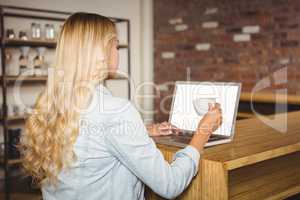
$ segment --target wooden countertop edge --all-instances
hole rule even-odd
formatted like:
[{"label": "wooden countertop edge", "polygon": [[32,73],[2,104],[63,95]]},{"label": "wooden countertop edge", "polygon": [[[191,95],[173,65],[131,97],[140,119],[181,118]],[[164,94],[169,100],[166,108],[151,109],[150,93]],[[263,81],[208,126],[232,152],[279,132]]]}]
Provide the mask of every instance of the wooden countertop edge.
[{"label": "wooden countertop edge", "polygon": [[[258,153],[244,157],[239,158],[232,160],[223,162],[208,158],[206,158],[202,155],[202,160],[206,160],[223,163],[225,169],[227,170],[231,170],[253,164],[267,160],[285,155],[299,151],[300,151],[300,142],[293,144],[273,149],[259,153]],[[181,149],[177,147],[160,144],[156,146],[161,149],[167,150],[175,153],[177,151]]]},{"label": "wooden countertop edge", "polygon": [[276,103],[286,103],[300,105],[300,95],[296,95],[288,94],[287,95],[281,94],[276,94],[268,92],[262,93],[264,92],[258,93],[242,92],[240,97],[240,101],[258,102],[263,103],[275,103],[276,100]]},{"label": "wooden countertop edge", "polygon": [[[205,157],[205,152],[201,157],[202,160],[207,160],[221,163],[223,164],[225,169],[227,170],[231,170],[253,164],[267,160],[285,155],[299,151],[300,151],[300,142],[297,142],[297,143],[285,146],[280,147],[262,152],[231,160],[227,161],[220,161]],[[164,150],[169,151],[174,153],[183,148],[161,144],[157,144],[157,146],[160,150]]]},{"label": "wooden countertop edge", "polygon": [[[224,162],[224,166],[227,170],[231,170],[235,169],[249,165],[257,163],[263,161],[278,157],[292,153],[299,151],[300,151],[300,142],[293,144],[266,151],[252,155]],[[211,159],[206,159],[209,160]]]}]

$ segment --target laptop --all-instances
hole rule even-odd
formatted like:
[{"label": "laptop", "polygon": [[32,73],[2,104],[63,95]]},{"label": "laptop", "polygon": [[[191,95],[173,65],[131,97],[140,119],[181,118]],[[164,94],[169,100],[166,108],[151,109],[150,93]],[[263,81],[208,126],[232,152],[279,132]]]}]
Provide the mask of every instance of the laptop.
[{"label": "laptop", "polygon": [[181,81],[177,81],[175,85],[174,94],[172,100],[172,104],[169,116],[169,122],[182,130],[178,135],[154,137],[155,141],[160,144],[165,144],[173,146],[184,147],[188,145],[193,135],[197,129],[198,123],[207,112],[209,103],[219,103],[221,107],[223,121],[221,125],[211,136],[205,147],[232,142],[235,131],[235,126],[241,89],[241,83],[233,82],[201,82]]}]

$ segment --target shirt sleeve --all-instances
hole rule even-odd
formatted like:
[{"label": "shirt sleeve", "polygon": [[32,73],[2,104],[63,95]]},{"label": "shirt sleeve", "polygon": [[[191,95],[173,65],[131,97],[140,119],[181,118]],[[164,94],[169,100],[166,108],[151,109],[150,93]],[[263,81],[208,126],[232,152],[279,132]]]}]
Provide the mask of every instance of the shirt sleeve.
[{"label": "shirt sleeve", "polygon": [[193,147],[189,146],[177,152],[176,153],[171,164],[166,161],[160,151],[156,146],[154,141],[149,137],[143,122],[139,114],[133,105],[132,105],[121,113],[119,113],[117,118],[109,125],[105,138],[108,150],[113,155],[125,166],[143,182],[156,193],[162,197],[170,199],[174,198],[183,192],[197,172],[200,156],[199,152]]}]

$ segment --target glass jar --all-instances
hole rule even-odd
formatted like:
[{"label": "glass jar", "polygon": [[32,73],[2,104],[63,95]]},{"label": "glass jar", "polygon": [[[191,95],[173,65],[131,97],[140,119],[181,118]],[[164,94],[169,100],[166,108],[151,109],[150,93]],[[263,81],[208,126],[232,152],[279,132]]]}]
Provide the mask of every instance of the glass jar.
[{"label": "glass jar", "polygon": [[43,76],[45,74],[44,71],[44,55],[46,48],[42,47],[38,47],[40,48],[37,48],[37,54],[33,61],[34,73],[34,75],[39,76]]},{"label": "glass jar", "polygon": [[29,61],[28,56],[30,48],[28,47],[21,47],[21,54],[19,58],[19,65],[20,71],[19,69],[20,75],[21,75],[27,72],[28,68]]},{"label": "glass jar", "polygon": [[41,37],[41,28],[40,24],[34,23],[32,23],[31,26],[31,38],[34,39],[40,39]]},{"label": "glass jar", "polygon": [[46,24],[45,27],[45,31],[46,35],[45,33],[45,38],[49,40],[54,40],[55,38],[55,32],[54,25],[52,24]]},{"label": "glass jar", "polygon": [[36,38],[36,25],[37,24],[33,23],[31,25],[31,38]]},{"label": "glass jar", "polygon": [[28,39],[27,35],[25,31],[20,31],[19,34],[19,38],[22,40],[28,40]]},{"label": "glass jar", "polygon": [[14,39],[15,38],[15,34],[13,29],[7,29],[6,33],[6,37],[9,39]]}]

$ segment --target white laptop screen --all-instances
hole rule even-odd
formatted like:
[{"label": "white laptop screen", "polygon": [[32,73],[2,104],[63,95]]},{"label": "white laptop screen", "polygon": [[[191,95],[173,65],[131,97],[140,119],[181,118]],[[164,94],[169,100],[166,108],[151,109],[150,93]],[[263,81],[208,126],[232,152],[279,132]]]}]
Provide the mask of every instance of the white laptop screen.
[{"label": "white laptop screen", "polygon": [[209,102],[218,102],[221,106],[222,110],[223,124],[213,133],[218,135],[230,136],[234,127],[234,126],[239,98],[240,89],[240,85],[237,83],[226,83],[194,82],[180,82],[176,83],[176,87],[173,99],[172,109],[170,113],[170,122],[179,128],[185,130],[191,131],[195,131],[197,127],[199,121],[207,111]]}]

